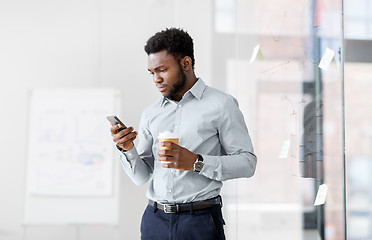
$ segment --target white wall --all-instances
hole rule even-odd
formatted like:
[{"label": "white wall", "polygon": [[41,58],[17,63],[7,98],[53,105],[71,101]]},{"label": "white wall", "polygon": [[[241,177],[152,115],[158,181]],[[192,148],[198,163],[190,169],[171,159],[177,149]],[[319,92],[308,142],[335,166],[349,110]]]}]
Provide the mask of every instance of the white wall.
[{"label": "white wall", "polygon": [[123,90],[122,116],[128,125],[138,126],[140,115],[144,108],[160,97],[147,73],[147,57],[143,49],[146,40],[157,31],[173,26],[185,28],[195,40],[196,72],[207,82],[211,82],[211,39],[213,23],[212,14],[213,1],[181,0],[145,0],[141,1],[115,0],[61,0],[57,1],[41,0],[0,0],[0,130],[0,239],[8,240],[23,239],[92,239],[139,239],[139,227],[141,215],[146,203],[145,192],[146,186],[136,187],[121,170],[120,180],[120,222],[117,230],[106,227],[89,226],[78,229],[72,226],[41,226],[23,228],[23,212],[25,189],[25,183],[29,104],[29,94],[31,89],[70,87],[74,88],[113,87]]}]

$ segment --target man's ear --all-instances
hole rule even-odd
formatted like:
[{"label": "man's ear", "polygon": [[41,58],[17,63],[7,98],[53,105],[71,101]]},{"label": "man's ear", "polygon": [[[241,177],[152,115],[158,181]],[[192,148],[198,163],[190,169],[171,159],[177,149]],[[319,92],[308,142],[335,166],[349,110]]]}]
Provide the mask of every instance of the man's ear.
[{"label": "man's ear", "polygon": [[189,71],[192,66],[192,60],[189,56],[185,56],[181,61],[181,65],[184,71]]}]

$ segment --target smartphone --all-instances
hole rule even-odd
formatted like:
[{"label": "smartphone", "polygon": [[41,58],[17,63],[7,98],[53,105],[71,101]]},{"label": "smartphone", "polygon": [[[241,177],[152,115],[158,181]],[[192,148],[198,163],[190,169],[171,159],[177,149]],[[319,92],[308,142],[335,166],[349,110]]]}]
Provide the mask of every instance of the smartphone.
[{"label": "smartphone", "polygon": [[107,116],[107,118],[112,125],[115,125],[120,124],[122,127],[117,131],[120,131],[127,128],[123,122],[116,116]]}]

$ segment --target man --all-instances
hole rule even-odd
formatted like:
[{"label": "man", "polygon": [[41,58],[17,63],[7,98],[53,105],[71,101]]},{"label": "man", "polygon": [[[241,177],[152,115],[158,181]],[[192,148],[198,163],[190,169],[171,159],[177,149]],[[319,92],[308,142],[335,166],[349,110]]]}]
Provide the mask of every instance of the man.
[{"label": "man", "polygon": [[[253,176],[256,166],[256,158],[244,119],[236,100],[231,96],[205,85],[202,79],[196,77],[194,70],[194,58],[193,41],[187,32],[180,29],[171,28],[157,33],[148,40],[145,49],[148,56],[148,69],[156,86],[161,93],[163,97],[145,110],[142,115],[138,133],[131,127],[118,132],[120,125],[116,125],[111,128],[111,133],[114,141],[121,152],[120,156],[123,168],[136,185],[144,184],[152,177],[147,193],[149,203],[142,217],[141,230],[141,239],[145,240],[186,239],[202,239],[209,240],[225,239],[223,227],[224,223],[221,211],[222,201],[219,195],[223,180]],[[179,135],[179,144],[169,142],[161,143],[171,150],[159,150],[158,134],[168,130]],[[133,143],[138,134],[139,140],[137,148]]]}]

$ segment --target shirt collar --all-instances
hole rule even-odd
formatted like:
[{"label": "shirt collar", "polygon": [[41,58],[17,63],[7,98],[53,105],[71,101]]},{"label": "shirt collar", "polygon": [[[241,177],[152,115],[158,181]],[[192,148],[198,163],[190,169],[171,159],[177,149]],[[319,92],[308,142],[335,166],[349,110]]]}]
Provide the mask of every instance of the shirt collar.
[{"label": "shirt collar", "polygon": [[[190,92],[196,99],[200,100],[206,87],[206,85],[202,79],[200,78],[198,78],[194,85],[184,94],[184,96]],[[163,97],[162,101],[161,102],[161,107],[162,107],[168,103],[173,101],[166,97]]]},{"label": "shirt collar", "polygon": [[196,82],[189,91],[194,95],[194,97],[198,99],[199,100],[200,100],[206,87],[206,85],[202,79],[200,78],[198,78],[198,80]]}]

